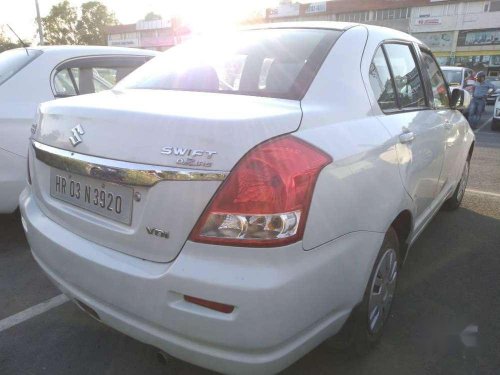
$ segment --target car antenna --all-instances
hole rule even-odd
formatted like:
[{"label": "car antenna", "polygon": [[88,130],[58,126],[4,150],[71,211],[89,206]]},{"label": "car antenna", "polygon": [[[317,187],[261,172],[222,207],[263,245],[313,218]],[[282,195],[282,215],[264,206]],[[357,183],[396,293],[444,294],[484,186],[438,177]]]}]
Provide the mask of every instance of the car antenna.
[{"label": "car antenna", "polygon": [[26,51],[26,52],[29,57],[29,51],[28,53],[27,45],[25,43],[12,28],[8,23],[7,25],[8,27],[17,38],[23,47]]}]

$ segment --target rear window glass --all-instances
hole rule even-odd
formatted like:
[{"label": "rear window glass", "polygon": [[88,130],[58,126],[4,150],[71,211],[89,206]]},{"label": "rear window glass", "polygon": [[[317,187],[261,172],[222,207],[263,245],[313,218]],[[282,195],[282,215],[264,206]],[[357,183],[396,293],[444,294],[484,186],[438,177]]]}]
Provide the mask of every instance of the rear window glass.
[{"label": "rear window glass", "polygon": [[449,85],[461,85],[462,79],[462,71],[460,70],[451,70],[443,69],[442,71],[445,77],[445,78]]},{"label": "rear window glass", "polygon": [[200,38],[187,42],[166,52],[137,70],[117,85],[117,89],[151,89],[214,92],[296,99],[301,99],[333,44],[340,37],[341,31],[320,29],[268,29],[241,31],[224,37]]},{"label": "rear window glass", "polygon": [[0,85],[16,74],[20,70],[27,65],[37,57],[43,53],[39,50],[29,49],[14,49],[0,53]]}]

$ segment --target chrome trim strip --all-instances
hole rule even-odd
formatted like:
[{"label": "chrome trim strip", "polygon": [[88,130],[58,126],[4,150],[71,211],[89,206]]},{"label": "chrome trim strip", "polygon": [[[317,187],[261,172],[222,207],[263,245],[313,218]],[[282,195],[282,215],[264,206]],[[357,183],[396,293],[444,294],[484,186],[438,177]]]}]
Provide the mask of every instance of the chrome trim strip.
[{"label": "chrome trim strip", "polygon": [[61,149],[46,145],[36,141],[32,141],[32,145],[37,159],[49,166],[68,172],[112,182],[133,186],[152,186],[161,181],[223,181],[227,176],[229,172],[217,171],[209,171],[158,166],[107,159],[100,158]]}]

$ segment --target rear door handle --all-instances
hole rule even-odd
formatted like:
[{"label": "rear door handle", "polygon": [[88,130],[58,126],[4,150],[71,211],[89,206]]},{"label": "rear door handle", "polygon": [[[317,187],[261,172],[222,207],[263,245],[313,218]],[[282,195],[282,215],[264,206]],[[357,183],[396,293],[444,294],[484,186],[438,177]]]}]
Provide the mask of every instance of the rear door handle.
[{"label": "rear door handle", "polygon": [[409,143],[415,139],[415,135],[413,132],[409,131],[407,132],[403,132],[403,133],[399,135],[399,139],[400,143]]}]

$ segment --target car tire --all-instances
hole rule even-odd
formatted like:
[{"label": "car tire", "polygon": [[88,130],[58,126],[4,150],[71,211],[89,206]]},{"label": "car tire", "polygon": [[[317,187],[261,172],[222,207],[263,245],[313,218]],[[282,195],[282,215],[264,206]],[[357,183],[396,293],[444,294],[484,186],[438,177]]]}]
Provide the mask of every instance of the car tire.
[{"label": "car tire", "polygon": [[500,119],[493,118],[492,121],[491,127],[492,131],[500,131]]},{"label": "car tire", "polygon": [[463,199],[469,176],[470,168],[470,162],[469,157],[465,163],[461,178],[452,196],[445,201],[442,208],[445,210],[450,211],[455,210],[459,208]]},{"label": "car tire", "polygon": [[[356,356],[364,355],[379,342],[393,303],[397,285],[397,278],[399,273],[400,263],[400,249],[399,240],[395,230],[391,227],[386,234],[382,245],[380,249],[375,262],[361,303],[354,308],[350,316],[339,333],[330,339],[329,344],[336,349],[346,349]],[[377,298],[377,294],[380,295],[384,294],[384,297]]]}]

